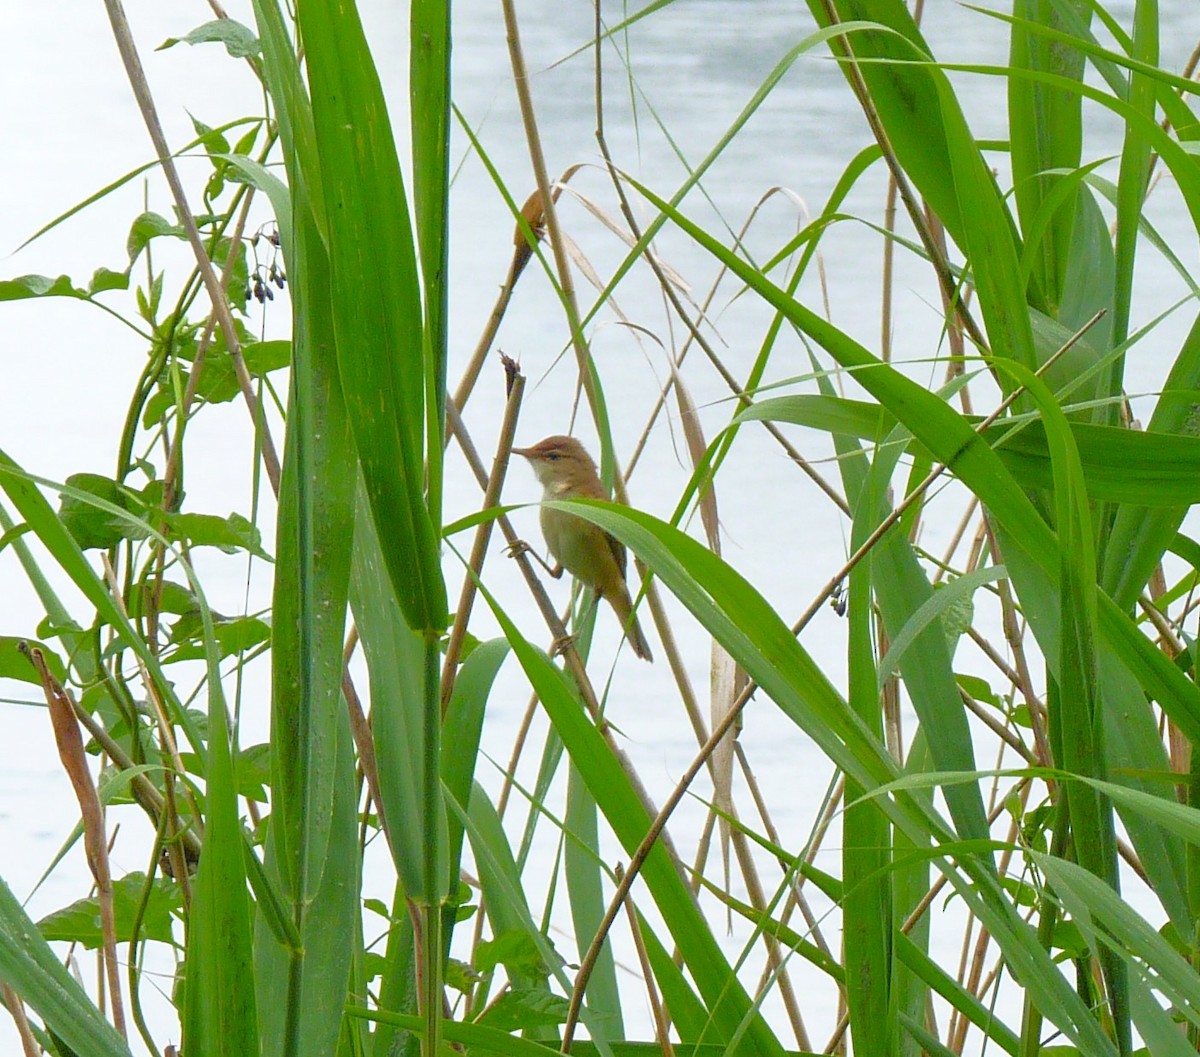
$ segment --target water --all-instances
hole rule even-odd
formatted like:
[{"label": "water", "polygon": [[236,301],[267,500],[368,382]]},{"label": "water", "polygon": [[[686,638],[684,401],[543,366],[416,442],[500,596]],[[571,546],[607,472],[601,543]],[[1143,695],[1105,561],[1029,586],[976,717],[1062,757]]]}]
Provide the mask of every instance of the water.
[{"label": "water", "polygon": [[[99,4],[0,5],[0,91],[16,104],[0,108],[0,142],[6,143],[0,247],[10,251],[48,220],[152,155]],[[804,6],[787,0],[680,0],[604,48],[606,135],[617,165],[667,198],[700,163],[779,61],[812,31]],[[0,305],[0,448],[35,473],[57,481],[79,470],[111,475],[123,413],[146,352],[143,339],[108,317],[74,301]],[[820,47],[800,56],[682,209],[712,230],[736,232],[773,187],[745,241],[752,255],[764,260],[805,221],[805,213],[819,210],[850,157],[870,138],[838,68]],[[845,558],[847,523],[758,428],[747,428],[734,449],[718,491],[725,555],[790,621],[803,610]],[[614,218],[618,213],[596,142],[592,55],[572,55],[590,36],[593,14],[588,3],[538,0],[519,4],[526,60],[551,175],[581,163],[570,187]],[[26,685],[1,683],[0,721],[0,843],[8,849],[2,875],[23,899],[74,825],[75,809],[41,710]],[[152,49],[211,17],[204,6],[136,1],[127,7],[169,139],[178,148],[193,136],[187,110],[212,127],[255,110],[257,97],[250,74],[212,47]],[[588,326],[620,453],[631,451],[667,375],[665,350],[683,340],[644,264],[615,293],[622,312],[654,337],[624,325],[606,308]],[[513,223],[488,173],[460,132],[456,135],[452,259],[452,381],[474,346],[508,267]],[[498,4],[479,0],[456,3],[455,100],[518,202],[534,188],[511,80]],[[536,263],[523,279],[496,341],[530,378],[518,437],[524,444],[568,428],[575,376],[563,314]],[[665,665],[622,661],[608,689],[610,714],[653,797],[664,798],[696,748]],[[802,846],[830,771],[808,740],[764,700],[750,706],[742,739],[787,847]],[[0,275],[65,272],[83,282],[97,266],[122,267],[126,227],[144,203],[167,216],[172,209],[161,178],[135,181],[3,263]],[[249,428],[241,405],[226,405],[201,414],[186,475],[190,508],[220,513],[250,509]],[[866,225],[847,221],[823,240],[831,319],[871,349],[879,348],[880,240]],[[893,354],[923,381],[934,377],[924,361],[939,349],[941,310],[926,268],[900,254]],[[674,402],[658,422],[629,489],[635,505],[667,518],[689,473]],[[1004,62],[1003,26],[945,0],[932,0],[925,15],[930,40],[962,62]],[[734,376],[744,376],[757,353],[768,316],[726,279],[712,305],[710,338]],[[266,606],[270,571],[206,555],[200,560],[213,605],[226,612]],[[391,102],[404,112],[405,31],[400,6],[374,0],[363,8]],[[600,276],[609,276],[625,249],[578,201],[565,194],[559,208],[565,229]],[[30,635],[40,608],[8,550],[0,555],[0,635]],[[730,393],[695,349],[684,374],[708,439],[728,422]],[[506,668],[486,737],[489,755],[504,762],[528,692],[518,674]],[[499,368],[490,361],[465,417],[481,452],[490,457],[504,400]],[[1152,392],[1190,319],[1185,310],[1130,360],[1130,388]],[[1183,285],[1152,251],[1142,248],[1136,327],[1182,295]],[[656,247],[701,302],[718,272],[713,260],[667,228]],[[85,894],[89,879],[78,847],[29,903],[35,917]],[[959,73],[954,77],[979,137],[1002,137],[1007,116],[994,108],[994,84]],[[1164,5],[1166,63],[1178,69],[1200,31],[1200,8],[1175,0]],[[546,640],[513,569],[494,546],[488,582],[536,641]],[[814,1044],[822,1045],[837,1019],[829,986],[797,965],[802,1004]],[[703,708],[709,663],[708,642],[676,603],[667,604]],[[1190,227],[1167,180],[1152,202],[1153,220],[1190,262],[1195,257]],[[825,608],[804,636],[805,647],[834,667],[844,652],[844,623]],[[446,501],[448,519],[475,509],[479,492],[452,447]],[[882,217],[884,173],[878,166],[851,195],[845,210],[875,223]],[[247,680],[243,708],[249,741],[265,733],[267,689],[262,666]],[[144,869],[141,817],[117,811],[125,826],[116,870]],[[807,373],[807,354],[795,338],[784,337],[772,359],[771,380]],[[1116,153],[1112,120],[1090,109],[1086,157]],[[602,613],[591,671],[602,682],[618,643],[614,623]],[[704,811],[689,801],[671,828],[686,858],[695,846]],[[539,490],[524,466],[512,467],[506,501],[535,502]],[[810,460],[828,458],[828,445],[816,433],[792,429],[787,434]],[[286,310],[280,301],[252,325],[270,337],[286,332]],[[188,259],[178,248],[156,244],[155,265],[177,275]],[[819,307],[822,293],[814,271],[800,287],[803,300]],[[935,554],[945,544],[942,516],[922,541]],[[649,1038],[639,999],[633,997],[629,1027]],[[516,514],[519,530],[538,540],[533,510]],[[585,314],[596,296],[578,270],[576,277]],[[79,615],[87,612],[69,586],[51,578]],[[532,905],[540,899],[539,854],[530,872]],[[496,622],[480,611],[476,634],[496,634]],[[734,956],[749,936],[739,927],[726,943]],[[609,26],[624,16],[620,4],[603,9]],[[953,918],[944,916],[948,952],[954,951]],[[630,193],[643,224],[652,212]],[[453,598],[460,573],[448,560]],[[206,163],[184,162],[194,178]],[[230,10],[248,22],[247,4]],[[567,588],[550,585],[560,604]]]}]

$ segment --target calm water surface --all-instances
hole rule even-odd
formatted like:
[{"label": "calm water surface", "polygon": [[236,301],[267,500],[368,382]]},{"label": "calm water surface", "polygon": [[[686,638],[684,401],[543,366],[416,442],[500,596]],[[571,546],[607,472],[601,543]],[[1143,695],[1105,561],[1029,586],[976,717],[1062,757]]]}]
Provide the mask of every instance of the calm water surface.
[{"label": "calm water surface", "polygon": [[[8,254],[45,222],[151,156],[148,139],[136,112],[100,5],[79,0],[51,5],[0,4],[0,91],[16,104],[0,108],[0,140],[5,146],[0,246]],[[606,133],[617,164],[667,197],[717,142],[765,77],[812,30],[803,5],[790,0],[681,0],[605,50]],[[146,350],[136,334],[85,305],[24,302],[0,305],[0,447],[35,473],[58,481],[74,471],[112,474],[121,420]],[[817,212],[851,156],[868,143],[867,131],[837,68],[820,48],[801,56],[683,208],[710,228],[737,230],[773,187],[747,239],[750,252],[763,259],[804,222],[801,201]],[[726,555],[790,620],[802,611],[845,557],[847,528],[841,517],[758,430],[743,433],[719,488]],[[526,0],[517,6],[551,173],[582,164],[571,187],[612,216],[617,213],[595,140],[594,77],[591,53],[573,54],[591,34],[592,6],[579,0]],[[72,829],[75,814],[69,787],[58,769],[44,714],[23,685],[0,683],[0,845],[5,848],[3,876],[23,899]],[[211,17],[205,5],[133,0],[127,7],[172,145],[192,138],[187,110],[211,127],[254,110],[258,96],[248,74],[213,47],[152,50]],[[453,223],[451,340],[455,365],[464,364],[489,313],[511,253],[512,221],[486,170],[459,134]],[[482,0],[456,3],[455,101],[518,200],[534,187],[512,89],[498,4]],[[641,433],[666,372],[664,348],[681,341],[647,272],[635,270],[615,294],[622,312],[663,343],[622,325],[611,310],[601,311],[589,329],[620,451],[628,452]],[[525,443],[568,428],[574,381],[565,326],[549,285],[533,266],[522,282],[499,336],[498,346],[520,359],[530,381],[519,436]],[[653,795],[664,797],[695,748],[666,667],[621,663],[609,686],[609,710]],[[142,207],[171,213],[162,180],[133,183],[2,263],[0,275],[68,273],[82,281],[98,266],[122,267],[127,224]],[[786,845],[801,847],[830,774],[822,758],[795,727],[761,700],[749,709],[743,739]],[[242,407],[228,404],[201,415],[186,484],[192,509],[223,513],[250,509],[249,432]],[[880,241],[865,225],[846,223],[824,241],[831,318],[873,349],[879,340]],[[941,330],[936,291],[921,266],[899,259],[894,355],[925,381]],[[668,517],[687,478],[675,408],[657,424],[629,491],[635,505]],[[943,0],[926,4],[928,34],[941,55],[963,62],[1000,63],[1007,52],[998,24]],[[726,283],[710,310],[720,352],[735,375],[745,375],[762,339],[767,315]],[[362,5],[394,106],[405,104],[403,6],[375,1]],[[213,558],[200,566],[217,609],[266,606],[270,574]],[[566,229],[599,275],[610,275],[624,249],[579,202],[565,195],[560,207]],[[31,634],[40,609],[10,552],[0,554],[0,634]],[[528,691],[516,673],[506,672],[487,734],[489,755],[502,766]],[[1186,311],[1134,356],[1128,373],[1133,390],[1153,390],[1191,317]],[[710,438],[729,418],[728,392],[695,351],[685,376]],[[1182,295],[1182,285],[1158,258],[1142,252],[1136,327]],[[657,249],[701,301],[717,273],[711,259],[668,230]],[[490,454],[503,402],[499,372],[490,366],[466,416],[480,450]],[[89,884],[80,848],[29,901],[35,917],[84,894]],[[1178,69],[1200,32],[1200,6],[1175,0],[1165,4],[1167,61]],[[1006,119],[989,82],[957,76],[977,135],[1003,137]],[[1154,197],[1153,218],[1189,263],[1196,253],[1179,202],[1166,182]],[[706,638],[672,605],[692,679],[703,701],[710,663]],[[533,636],[541,634],[515,574],[497,554],[490,583]],[[844,625],[828,610],[808,629],[804,644],[838,670]],[[446,513],[454,518],[475,508],[479,493],[456,452],[451,452]],[[242,704],[250,742],[266,728],[266,672],[248,679]],[[814,1043],[823,1044],[837,1018],[816,978],[804,1008]],[[146,868],[141,818],[120,815],[129,830],[118,844],[118,872]],[[846,210],[878,223],[884,176],[876,171],[851,197]],[[804,374],[810,367],[802,345],[785,337],[772,361],[773,380]],[[1120,149],[1105,114],[1091,112],[1086,153],[1095,158]],[[597,680],[607,672],[618,641],[611,621],[601,617],[592,665]],[[703,822],[702,808],[687,806],[672,828],[687,856]],[[524,466],[513,467],[506,500],[535,502],[539,490]],[[286,307],[279,301],[252,325],[270,336],[286,333]],[[795,432],[794,440],[810,459],[829,455],[816,434]],[[538,852],[530,869],[534,907],[545,872],[550,848]],[[186,256],[156,246],[156,267],[186,268]],[[815,274],[800,289],[806,302],[821,304]],[[523,511],[517,525],[536,539],[534,512]],[[734,956],[748,936],[737,929],[726,943]],[[936,525],[922,542],[936,553],[942,545]],[[576,275],[585,310],[595,293]],[[499,775],[484,762],[482,779],[495,788]],[[7,1023],[0,1021],[0,1044],[14,1046]],[[605,18],[619,21],[623,8],[612,3]],[[478,634],[496,632],[481,613]],[[560,936],[563,957],[578,959]]]}]

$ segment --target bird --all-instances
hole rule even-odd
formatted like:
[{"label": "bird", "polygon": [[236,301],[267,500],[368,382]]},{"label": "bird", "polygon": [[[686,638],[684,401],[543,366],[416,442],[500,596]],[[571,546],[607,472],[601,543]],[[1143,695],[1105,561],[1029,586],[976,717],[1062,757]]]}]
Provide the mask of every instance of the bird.
[{"label": "bird", "polygon": [[[543,506],[540,513],[540,524],[547,546],[559,568],[547,570],[557,578],[564,568],[611,605],[636,656],[652,663],[652,653],[635,614],[626,581],[627,560],[625,547],[611,535],[590,521],[567,512]],[[605,500],[609,499],[598,476],[595,464],[583,445],[572,436],[553,435],[528,448],[512,448],[513,452],[527,459],[543,488],[543,501],[581,498]]]}]

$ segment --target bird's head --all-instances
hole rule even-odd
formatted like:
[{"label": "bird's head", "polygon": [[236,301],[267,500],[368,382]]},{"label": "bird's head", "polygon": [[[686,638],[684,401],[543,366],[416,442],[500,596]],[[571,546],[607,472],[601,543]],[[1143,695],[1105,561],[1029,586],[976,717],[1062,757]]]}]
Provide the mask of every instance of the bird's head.
[{"label": "bird's head", "polygon": [[526,458],[530,463],[539,481],[547,491],[559,493],[596,478],[595,464],[581,443],[573,437],[559,435],[549,437],[528,448],[512,448],[513,452]]}]

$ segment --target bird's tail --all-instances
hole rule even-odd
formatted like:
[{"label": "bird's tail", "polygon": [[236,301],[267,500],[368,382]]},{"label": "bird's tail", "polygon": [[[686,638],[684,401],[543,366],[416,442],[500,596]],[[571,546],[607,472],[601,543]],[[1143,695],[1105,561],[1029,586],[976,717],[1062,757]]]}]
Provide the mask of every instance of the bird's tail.
[{"label": "bird's tail", "polygon": [[649,662],[653,661],[651,649],[636,616],[633,612],[632,602],[627,591],[623,589],[618,596],[610,597],[609,600],[621,623],[626,636],[635,655]]}]

